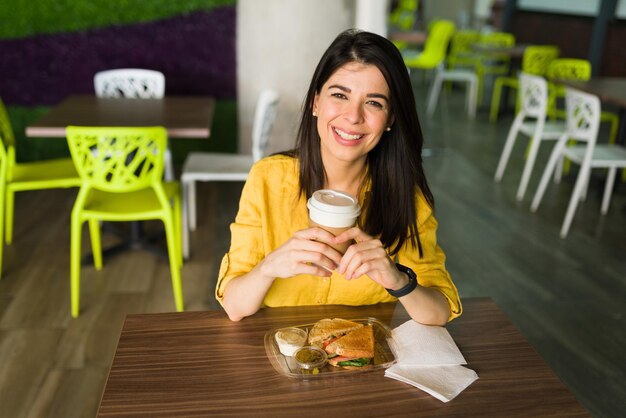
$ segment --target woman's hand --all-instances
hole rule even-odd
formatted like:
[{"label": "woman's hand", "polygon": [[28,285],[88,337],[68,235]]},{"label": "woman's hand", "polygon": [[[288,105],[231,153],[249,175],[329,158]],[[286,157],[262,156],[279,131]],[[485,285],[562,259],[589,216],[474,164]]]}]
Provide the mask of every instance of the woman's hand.
[{"label": "woman's hand", "polygon": [[274,278],[286,278],[301,274],[306,274],[318,276],[330,276],[332,271],[336,269],[340,262],[343,255],[329,245],[334,243],[334,235],[320,228],[315,227],[297,231],[288,241],[271,253],[267,255],[261,263],[260,270],[263,276]]},{"label": "woman's hand", "polygon": [[[334,242],[341,243],[353,239],[357,242],[349,247],[341,261],[337,270],[348,280],[359,277],[365,274],[385,288],[397,290],[408,284],[408,276],[398,270],[379,240],[369,236],[359,229],[354,227],[337,236]],[[444,326],[450,316],[450,307],[442,293],[436,289],[424,287],[418,285],[411,293],[398,298],[413,320],[423,324]]]},{"label": "woman's hand", "polygon": [[365,274],[385,288],[394,289],[398,289],[404,286],[408,283],[408,277],[397,269],[394,263],[385,250],[380,240],[374,238],[368,235],[355,226],[339,235],[334,240],[335,243],[342,243],[355,239],[356,243],[350,246],[339,263],[338,272],[344,276],[348,280],[359,277]]}]

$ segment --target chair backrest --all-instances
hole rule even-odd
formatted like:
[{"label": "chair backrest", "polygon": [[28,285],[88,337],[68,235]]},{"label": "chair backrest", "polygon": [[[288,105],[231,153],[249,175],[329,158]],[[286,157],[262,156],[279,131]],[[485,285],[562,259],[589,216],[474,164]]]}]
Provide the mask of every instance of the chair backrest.
[{"label": "chair backrest", "polygon": [[1,98],[0,101],[0,135],[2,142],[7,149],[14,147],[15,143],[14,133],[7,111]]},{"label": "chair backrest", "polygon": [[563,58],[555,59],[550,63],[546,72],[547,77],[552,80],[576,80],[585,81],[591,79],[591,63],[587,60],[583,59]]},{"label": "chair backrest", "polygon": [[13,174],[13,168],[15,164],[15,141],[14,132],[6,109],[2,100],[0,98],[0,158],[2,161],[2,165],[1,169],[5,176],[3,181],[11,181]]},{"label": "chair backrest", "polygon": [[167,134],[164,127],[90,127],[68,126],[66,131],[67,139],[73,161],[84,185],[109,192],[128,192],[150,187],[160,183],[163,173]]},{"label": "chair backrest", "polygon": [[444,20],[438,20],[432,24],[432,30],[430,30],[425,43],[423,52],[419,55],[420,59],[426,59],[433,64],[434,67],[440,64],[445,58],[450,40],[455,30],[455,26],[452,21]]},{"label": "chair backrest", "polygon": [[481,35],[478,31],[470,30],[455,31],[451,39],[450,46],[450,56],[456,55],[462,53],[473,53],[472,46],[475,43],[479,41]]},{"label": "chair backrest", "polygon": [[526,116],[545,120],[547,108],[548,95],[547,88],[547,81],[542,77],[521,72],[519,76],[520,93],[521,97],[521,112]]},{"label": "chair backrest", "polygon": [[498,47],[511,47],[515,45],[515,37],[512,33],[504,32],[490,32],[481,34],[480,39],[480,43],[487,46]]},{"label": "chair backrest", "polygon": [[261,93],[257,102],[254,119],[252,133],[252,153],[254,161],[260,160],[264,155],[271,133],[276,116],[279,97],[278,93],[272,90],[264,90]]},{"label": "chair backrest", "polygon": [[128,68],[129,69],[119,69],[107,70],[96,73],[94,77],[94,85],[96,96],[100,97],[121,98],[163,98],[165,91],[165,80],[164,76],[161,72],[152,70]]},{"label": "chair backrest", "polygon": [[392,10],[389,16],[389,23],[393,26],[401,30],[407,31],[413,29],[415,24],[415,19],[417,15],[418,0],[399,0],[396,8]]},{"label": "chair backrest", "polygon": [[543,76],[545,76],[549,65],[552,61],[558,57],[559,53],[559,48],[555,46],[546,45],[544,46],[528,46],[524,51],[522,62],[522,71],[528,74]]},{"label": "chair backrest", "polygon": [[566,106],[566,126],[568,138],[580,141],[587,142],[591,148],[595,145],[600,124],[601,106],[599,98],[594,95],[582,92],[572,88],[566,87],[566,96],[565,100]]},{"label": "chair backrest", "polygon": [[[8,161],[8,155],[4,143],[6,137],[14,135],[13,134],[7,112],[1,99],[0,100],[0,194],[0,204],[4,206],[4,187],[6,180]],[[0,218],[0,224],[4,222],[4,218]],[[0,207],[0,216],[3,212],[3,208]],[[0,248],[0,256],[2,250]],[[0,234],[0,240],[2,237]],[[1,270],[1,263],[0,268]]]}]

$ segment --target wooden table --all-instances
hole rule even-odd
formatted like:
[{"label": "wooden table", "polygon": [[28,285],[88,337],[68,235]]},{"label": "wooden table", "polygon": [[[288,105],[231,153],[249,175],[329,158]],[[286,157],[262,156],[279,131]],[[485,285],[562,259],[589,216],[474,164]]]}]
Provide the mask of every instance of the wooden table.
[{"label": "wooden table", "polygon": [[240,322],[231,322],[223,311],[128,315],[126,319],[102,397],[98,416],[135,416],[168,417],[179,416],[294,417],[429,416],[487,416],[508,417],[567,416],[590,416],[490,298],[464,299],[464,314],[447,326],[471,368],[477,372],[480,378],[449,403],[443,403],[415,387],[385,377],[382,370],[337,377],[305,380],[288,378],[274,370],[265,353],[264,336],[267,331],[279,327],[310,323],[325,317],[359,318],[373,316],[393,328],[410,319],[400,304],[384,304],[361,307],[329,306],[264,309]]},{"label": "wooden table", "polygon": [[396,32],[391,32],[388,36],[389,39],[393,41],[405,42],[414,45],[423,45],[426,41],[428,34],[426,31],[394,31]]},{"label": "wooden table", "polygon": [[[33,123],[25,128],[26,137],[65,138],[67,125],[90,126],[165,126],[169,138],[209,138],[215,107],[215,98],[207,96],[167,96],[161,99],[99,98],[93,95],[71,95]],[[141,222],[132,222],[130,237],[126,238],[120,243],[103,250],[103,256],[107,257],[125,251],[130,248],[147,250],[167,258],[167,253],[161,248],[152,245],[153,237],[146,236],[143,232]],[[93,261],[92,254],[83,257],[82,264],[91,264]]]},{"label": "wooden table", "polygon": [[161,99],[98,98],[92,95],[76,95],[69,97],[53,108],[25,130],[27,137],[42,137],[65,138],[65,129],[68,125],[91,126],[164,126],[168,132],[168,137],[179,138],[209,138],[215,106],[215,101],[214,97],[198,96],[167,96]]},{"label": "wooden table", "polygon": [[513,59],[521,59],[526,49],[530,45],[526,44],[517,44],[513,46],[508,47],[496,46],[488,44],[479,43],[475,43],[470,46],[475,52],[487,55],[504,55],[509,57]]}]

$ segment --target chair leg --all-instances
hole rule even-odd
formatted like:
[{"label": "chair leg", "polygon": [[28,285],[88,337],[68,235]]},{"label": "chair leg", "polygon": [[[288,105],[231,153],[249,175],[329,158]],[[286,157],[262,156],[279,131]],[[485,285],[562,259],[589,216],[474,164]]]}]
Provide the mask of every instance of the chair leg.
[{"label": "chair leg", "polygon": [[173,215],[163,219],[166,235],[169,257],[169,261],[171,274],[172,286],[176,309],[178,312],[182,312],[184,308],[181,277],[181,272],[179,266],[179,252],[175,241],[176,237],[172,217]]},{"label": "chair leg", "polygon": [[192,181],[188,183],[189,187],[188,192],[189,200],[188,198],[189,218],[189,228],[191,231],[195,231],[197,226],[196,207],[196,181]]},{"label": "chair leg", "polygon": [[182,228],[182,221],[181,198],[175,198],[173,204],[174,227],[177,259],[179,268],[182,268],[183,264],[183,255]]},{"label": "chair leg", "polygon": [[555,146],[551,154],[539,184],[536,192],[533,198],[530,208],[532,212],[536,212],[546,189],[551,176],[553,172],[558,171],[558,163],[562,158],[561,154],[564,146],[564,140],[560,139]]},{"label": "chair leg", "polygon": [[167,181],[174,181],[175,177],[173,165],[173,162],[171,150],[169,148],[169,144],[168,147],[165,152],[164,157],[164,179]]},{"label": "chair leg", "polygon": [[[536,134],[531,141],[532,141],[529,155],[525,163],[521,179],[516,196],[517,201],[521,201],[523,198],[526,190],[531,176],[533,167],[536,159],[541,141],[540,135]],[[542,130],[539,129],[535,132],[539,132]]]},{"label": "chair leg", "polygon": [[190,206],[189,202],[190,198],[190,191],[191,183],[194,183],[186,180],[181,181],[182,191],[182,225],[181,229],[182,247],[182,254],[184,259],[188,259],[190,254],[190,224]]},{"label": "chair leg", "polygon": [[503,79],[497,78],[495,81],[493,90],[492,99],[490,107],[490,122],[495,122],[497,121],[500,104],[501,94],[502,96],[503,83]]},{"label": "chair leg", "polygon": [[5,218],[5,241],[7,245],[12,244],[13,231],[14,209],[14,196],[15,192],[8,187],[6,193]]},{"label": "chair leg", "polygon": [[497,168],[494,178],[495,182],[500,182],[503,176],[505,170],[512,150],[522,121],[522,117],[516,117],[509,131]]},{"label": "chair leg", "polygon": [[103,265],[102,252],[101,242],[100,227],[100,222],[95,219],[90,219],[88,222],[90,237],[93,258],[94,262],[94,266],[97,271],[101,270]]},{"label": "chair leg", "polygon": [[583,165],[580,170],[566,213],[562,227],[560,233],[560,238],[565,238],[569,231],[578,203],[579,202],[586,178],[589,174],[589,166]]},{"label": "chair leg", "polygon": [[617,168],[615,167],[611,167],[608,169],[608,173],[607,177],[602,201],[601,212],[602,215],[606,215],[608,211],[609,206],[613,187],[615,180]]},{"label": "chair leg", "polygon": [[79,214],[73,212],[71,218],[70,269],[70,282],[71,304],[71,314],[73,318],[77,318],[79,315],[80,301],[80,267],[82,223]]},{"label": "chair leg", "polygon": [[[4,203],[5,197],[4,190],[0,190],[0,281],[2,278],[2,267],[4,242],[2,240],[4,233],[4,213],[5,207]],[[0,189],[2,189],[6,181],[2,178],[0,178]],[[4,169],[2,166],[3,162],[0,160],[0,170]]]},{"label": "chair leg", "polygon": [[472,79],[468,79],[467,93],[467,98],[468,116],[472,119],[474,119],[476,115],[477,87],[477,82],[476,77]]},{"label": "chair leg", "polygon": [[442,85],[442,78],[439,72],[437,72],[431,86],[430,92],[428,97],[427,108],[427,114],[430,118],[434,113],[435,109],[438,99]]}]

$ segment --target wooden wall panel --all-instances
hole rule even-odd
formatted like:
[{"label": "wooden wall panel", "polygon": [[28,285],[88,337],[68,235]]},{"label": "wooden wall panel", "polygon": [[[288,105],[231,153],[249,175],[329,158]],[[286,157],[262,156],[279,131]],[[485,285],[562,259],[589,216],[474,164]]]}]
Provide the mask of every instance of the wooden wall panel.
[{"label": "wooden wall panel", "polygon": [[560,47],[561,57],[581,58],[588,59],[591,37],[594,21],[593,17],[518,11],[513,16],[511,32],[515,34],[517,43],[542,44],[551,44]]},{"label": "wooden wall panel", "polygon": [[601,70],[599,75],[610,77],[626,77],[626,21],[620,20],[611,23],[607,29],[606,38],[601,65]]}]

